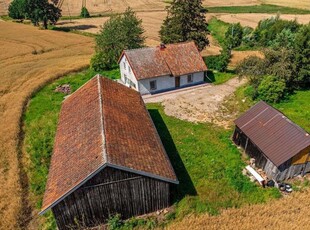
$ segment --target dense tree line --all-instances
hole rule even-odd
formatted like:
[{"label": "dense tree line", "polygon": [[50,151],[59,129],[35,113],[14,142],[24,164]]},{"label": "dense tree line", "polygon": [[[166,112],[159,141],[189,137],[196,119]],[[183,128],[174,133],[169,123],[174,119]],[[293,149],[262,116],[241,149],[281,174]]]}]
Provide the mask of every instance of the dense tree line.
[{"label": "dense tree line", "polygon": [[250,81],[250,86],[247,92],[254,98],[259,98],[271,102],[276,102],[282,99],[285,95],[290,93],[297,89],[310,87],[310,24],[302,26],[295,21],[288,21],[282,20],[278,17],[273,18],[260,21],[258,26],[249,36],[250,44],[257,46],[263,47],[264,59],[256,57],[250,57],[244,60],[237,68],[237,72],[241,77],[244,76],[248,77]]}]

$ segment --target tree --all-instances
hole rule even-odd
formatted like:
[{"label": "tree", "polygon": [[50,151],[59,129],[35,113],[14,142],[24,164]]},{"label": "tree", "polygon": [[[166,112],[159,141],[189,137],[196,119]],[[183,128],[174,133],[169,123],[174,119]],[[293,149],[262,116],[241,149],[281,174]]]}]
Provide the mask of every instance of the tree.
[{"label": "tree", "polygon": [[230,24],[225,34],[226,41],[226,45],[231,49],[232,49],[241,45],[242,40],[243,36],[243,29],[240,23],[235,23],[237,24]]},{"label": "tree", "polygon": [[300,83],[298,84],[303,87],[309,87],[310,85],[310,32],[310,23],[306,25],[305,25],[300,29],[296,35],[295,40],[294,51],[295,59],[294,57],[296,67],[297,77],[296,81]]},{"label": "tree", "polygon": [[283,48],[292,49],[293,47],[294,46],[296,33],[294,33],[289,29],[283,29],[280,33],[276,35],[276,37],[272,42],[271,40],[270,44],[273,49],[279,49]]},{"label": "tree", "polygon": [[144,47],[143,46],[145,39],[143,35],[144,30],[142,26],[142,20],[137,18],[135,13],[129,8],[128,8],[123,15],[116,15],[111,17],[103,26],[99,34],[96,38],[96,53],[92,59],[91,64],[92,68],[98,71],[106,69],[110,69],[117,64],[118,59],[121,53],[125,49],[132,49]]},{"label": "tree", "polygon": [[46,0],[26,0],[26,2],[25,11],[27,16],[35,26],[39,26],[39,22],[43,22],[43,25],[46,30],[49,22],[53,24],[55,24],[57,21],[61,16],[61,10],[54,5],[54,4],[50,3]]},{"label": "tree", "polygon": [[239,77],[245,77],[249,78],[251,86],[252,84],[255,90],[258,86],[262,78],[266,73],[266,60],[260,58],[256,56],[251,56],[246,58],[241,62],[240,62],[236,68],[236,72],[238,73]]},{"label": "tree", "polygon": [[202,6],[202,0],[174,0],[171,4],[167,9],[168,13],[166,18],[163,23],[160,30],[160,38],[163,43],[175,43],[187,41],[194,41],[200,51],[204,49],[208,44],[209,46],[209,41],[207,37],[208,31],[207,27],[208,25],[205,18],[205,10]]},{"label": "tree", "polygon": [[85,18],[90,18],[90,16],[89,12],[86,7],[82,7],[80,15],[80,17]]},{"label": "tree", "polygon": [[259,84],[257,92],[258,92],[258,97],[263,100],[267,102],[275,103],[280,101],[280,99],[284,97],[285,92],[286,88],[286,84],[285,84],[284,80],[283,80],[271,75],[267,75],[269,76],[264,77],[260,84]]},{"label": "tree", "polygon": [[10,4],[8,10],[9,14],[8,14],[11,18],[16,19],[22,20],[25,19],[25,0],[13,0]]}]

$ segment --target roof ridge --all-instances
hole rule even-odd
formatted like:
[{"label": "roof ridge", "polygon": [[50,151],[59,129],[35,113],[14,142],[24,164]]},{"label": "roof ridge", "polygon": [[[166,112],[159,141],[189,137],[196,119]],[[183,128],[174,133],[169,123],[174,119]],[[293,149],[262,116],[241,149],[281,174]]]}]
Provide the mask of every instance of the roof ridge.
[{"label": "roof ridge", "polygon": [[102,140],[102,148],[103,160],[106,164],[107,160],[108,162],[107,157],[106,151],[105,136],[104,129],[103,112],[103,107],[102,92],[101,79],[102,81],[100,74],[97,74],[96,76],[97,80],[98,90],[99,100],[100,118],[100,125]]},{"label": "roof ridge", "polygon": [[125,49],[124,52],[129,52],[127,51],[131,52],[130,51],[145,50],[150,49],[154,49],[157,47],[142,47],[138,48],[130,49]]}]

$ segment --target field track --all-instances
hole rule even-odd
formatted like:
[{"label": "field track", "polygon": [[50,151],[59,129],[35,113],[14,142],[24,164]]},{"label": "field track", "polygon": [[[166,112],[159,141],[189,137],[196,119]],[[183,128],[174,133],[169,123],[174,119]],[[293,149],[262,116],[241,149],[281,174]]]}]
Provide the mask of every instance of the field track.
[{"label": "field track", "polygon": [[40,30],[32,26],[5,22],[0,22],[0,133],[0,179],[1,183],[0,196],[0,229],[18,229],[25,226],[31,215],[27,195],[27,174],[24,170],[28,163],[24,160],[28,157],[20,153],[18,149],[21,137],[20,123],[22,114],[27,101],[33,92],[37,90],[49,81],[57,78],[69,72],[76,71],[86,67],[93,52],[93,39],[86,37],[68,33]]}]

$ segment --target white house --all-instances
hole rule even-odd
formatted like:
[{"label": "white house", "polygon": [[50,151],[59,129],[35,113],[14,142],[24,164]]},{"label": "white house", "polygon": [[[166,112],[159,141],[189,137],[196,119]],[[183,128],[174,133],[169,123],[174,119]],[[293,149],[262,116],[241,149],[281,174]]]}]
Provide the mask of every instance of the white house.
[{"label": "white house", "polygon": [[121,78],[124,84],[140,92],[142,95],[155,93],[167,90],[203,83],[207,68],[194,42],[186,42],[167,45],[161,45],[157,47],[144,48],[128,50],[124,50],[118,62],[120,66]]}]

